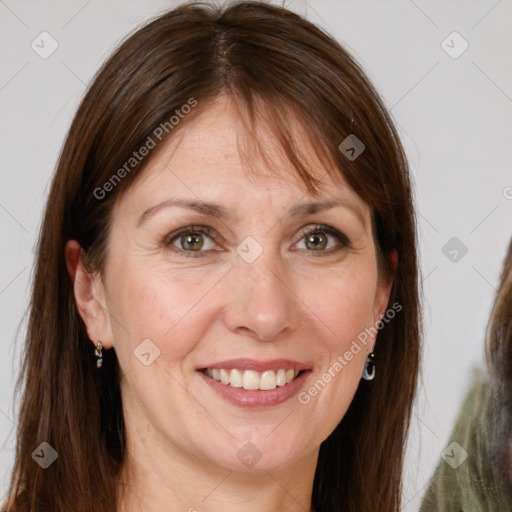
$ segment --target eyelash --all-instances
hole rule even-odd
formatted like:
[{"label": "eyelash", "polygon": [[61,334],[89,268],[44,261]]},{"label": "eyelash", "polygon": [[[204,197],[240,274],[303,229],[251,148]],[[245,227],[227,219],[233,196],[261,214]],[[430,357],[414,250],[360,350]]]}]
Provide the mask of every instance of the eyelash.
[{"label": "eyelash", "polygon": [[[315,251],[307,249],[305,250],[315,257],[320,257],[338,252],[344,248],[351,248],[351,243],[347,236],[330,226],[317,224],[312,228],[306,228],[302,230],[297,241],[301,240],[305,237],[312,234],[323,233],[336,237],[341,244],[341,246],[327,250]],[[172,242],[181,236],[189,233],[206,235],[215,241],[214,229],[204,226],[187,226],[167,236],[165,245],[171,248],[175,251],[184,255],[184,257],[202,257],[201,253],[210,251],[189,251],[172,246]]]}]

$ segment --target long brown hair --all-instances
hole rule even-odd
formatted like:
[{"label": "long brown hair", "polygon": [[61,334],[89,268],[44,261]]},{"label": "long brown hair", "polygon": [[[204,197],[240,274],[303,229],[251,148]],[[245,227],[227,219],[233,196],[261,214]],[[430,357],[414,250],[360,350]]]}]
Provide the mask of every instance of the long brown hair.
[{"label": "long brown hair", "polygon": [[487,329],[486,351],[487,363],[496,386],[500,386],[505,388],[512,399],[512,240],[511,238],[503,264],[500,279]]},{"label": "long brown hair", "polygon": [[503,494],[508,496],[509,503],[512,503],[512,240],[511,238],[503,264],[498,288],[495,297],[492,310],[487,327],[486,350],[486,357],[489,374],[489,387],[490,401],[489,410],[485,418],[486,432],[486,444],[485,461],[488,471],[484,477],[484,481],[488,487],[497,486]]},{"label": "long brown hair", "polygon": [[[374,87],[351,56],[332,37],[303,18],[283,8],[259,2],[238,2],[222,7],[198,2],[182,5],[150,21],[124,41],[96,74],[76,113],[61,152],[49,195],[38,243],[23,366],[17,385],[24,383],[17,434],[16,456],[9,492],[11,510],[74,512],[116,511],[118,480],[126,449],[118,364],[114,350],[105,351],[103,367],[98,371],[92,356],[93,347],[75,305],[72,283],[66,269],[64,246],[72,238],[81,244],[86,269],[101,273],[106,253],[112,206],[143,168],[147,158],[127,169],[126,164],[160,126],[167,126],[166,138],[176,133],[168,124],[171,117],[192,99],[198,104],[176,127],[182,127],[224,91],[246,116],[248,129],[258,120],[270,127],[310,192],[318,184],[289,128],[292,114],[299,120],[330,173],[343,176],[372,209],[374,231],[383,272],[389,272],[387,254],[396,249],[399,258],[389,304],[399,303],[403,309],[379,331],[375,352],[377,373],[374,381],[362,381],[344,418],[321,446],[313,489],[313,505],[317,512],[398,511],[400,506],[404,450],[417,383],[420,348],[420,317],[415,219],[408,165],[395,128]],[[35,463],[30,454],[44,441],[58,451],[58,459],[45,470]],[[339,150],[340,144],[353,134],[366,146],[359,156]]]}]

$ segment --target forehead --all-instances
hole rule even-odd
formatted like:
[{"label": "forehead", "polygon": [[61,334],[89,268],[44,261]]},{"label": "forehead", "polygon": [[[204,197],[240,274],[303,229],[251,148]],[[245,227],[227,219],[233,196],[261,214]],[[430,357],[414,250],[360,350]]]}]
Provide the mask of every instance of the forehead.
[{"label": "forehead", "polygon": [[294,142],[312,175],[321,182],[316,192],[310,193],[270,127],[264,120],[260,120],[250,129],[239,111],[225,95],[220,95],[174,135],[161,143],[154,151],[140,174],[127,192],[133,205],[148,195],[154,200],[177,194],[190,199],[203,200],[214,198],[218,202],[241,206],[250,199],[265,201],[290,206],[299,200],[317,199],[332,200],[338,198],[357,203],[363,208],[366,204],[350,187],[340,172],[334,173],[333,168],[320,161],[304,128],[297,121],[290,128],[294,138]]}]

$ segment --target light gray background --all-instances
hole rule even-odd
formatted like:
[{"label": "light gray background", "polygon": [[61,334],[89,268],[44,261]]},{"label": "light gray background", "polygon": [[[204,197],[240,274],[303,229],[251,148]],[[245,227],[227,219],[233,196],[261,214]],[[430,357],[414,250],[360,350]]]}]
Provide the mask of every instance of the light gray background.
[{"label": "light gray background", "polygon": [[[425,294],[425,348],[421,386],[415,410],[408,453],[404,494],[404,512],[418,510],[422,493],[443,449],[450,443],[449,434],[470,380],[472,368],[482,363],[485,328],[507,243],[512,233],[512,75],[509,56],[512,45],[512,0],[488,1],[440,1],[411,0],[375,1],[295,0],[284,4],[328,30],[357,57],[373,80],[394,117],[407,150],[415,182]],[[5,491],[13,457],[15,414],[12,397],[18,362],[14,343],[17,328],[28,303],[28,289],[34,257],[32,253],[51,176],[69,124],[90,79],[118,41],[150,17],[179,3],[171,1],[0,0],[0,59],[1,151],[0,226],[1,230],[0,273],[1,390],[0,405],[0,497]],[[48,59],[42,59],[30,46],[43,30],[49,32],[60,46]],[[450,57],[440,44],[456,30],[470,46],[457,59]],[[454,235],[468,247],[468,253],[453,263],[441,250]],[[462,48],[462,41],[452,37],[446,40],[452,54]],[[25,323],[17,335],[20,343]]]}]

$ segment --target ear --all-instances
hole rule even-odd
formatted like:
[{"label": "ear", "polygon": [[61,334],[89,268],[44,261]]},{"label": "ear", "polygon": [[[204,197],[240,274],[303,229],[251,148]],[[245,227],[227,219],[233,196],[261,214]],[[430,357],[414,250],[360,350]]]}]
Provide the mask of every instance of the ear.
[{"label": "ear", "polygon": [[82,263],[82,250],[79,244],[76,240],[70,240],[66,243],[65,250],[65,257],[67,269],[73,284],[75,300],[79,314],[84,322],[89,338],[96,344],[99,340],[106,349],[112,348],[112,337],[107,307],[105,298],[106,296],[104,286],[101,277],[97,274],[91,274],[86,271]]},{"label": "ear", "polygon": [[398,262],[398,254],[396,250],[393,250],[387,257],[389,270],[383,275],[379,279],[374,306],[374,321],[375,323],[379,322],[386,312],[389,301],[390,294],[397,268]]}]

